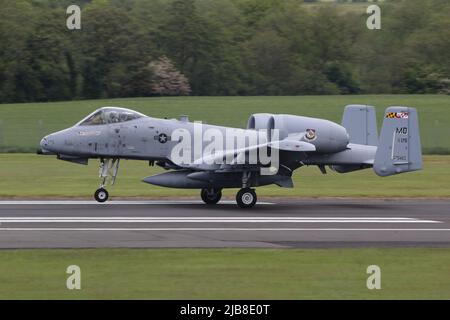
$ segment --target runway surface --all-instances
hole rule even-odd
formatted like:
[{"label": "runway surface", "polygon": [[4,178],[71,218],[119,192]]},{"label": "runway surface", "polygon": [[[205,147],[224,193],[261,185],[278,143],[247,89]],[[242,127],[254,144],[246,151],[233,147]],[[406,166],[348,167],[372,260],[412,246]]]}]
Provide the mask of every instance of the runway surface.
[{"label": "runway surface", "polygon": [[208,206],[198,201],[111,201],[104,204],[88,201],[0,201],[0,248],[77,248],[122,247],[306,247],[417,246],[450,247],[450,200],[347,200],[333,199],[302,200],[272,199],[266,202],[261,201],[251,210],[240,210],[233,201],[223,201],[215,206]]}]

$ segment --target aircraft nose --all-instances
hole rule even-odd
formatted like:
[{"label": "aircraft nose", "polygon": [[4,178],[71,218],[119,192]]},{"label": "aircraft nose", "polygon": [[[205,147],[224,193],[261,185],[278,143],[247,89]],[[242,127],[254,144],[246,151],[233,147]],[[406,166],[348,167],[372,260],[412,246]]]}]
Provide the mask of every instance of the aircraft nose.
[{"label": "aircraft nose", "polygon": [[49,149],[49,141],[50,135],[46,135],[40,142],[40,147],[37,151],[37,154],[52,154],[52,153]]},{"label": "aircraft nose", "polygon": [[40,142],[40,146],[41,148],[45,148],[48,144],[48,142],[47,137],[49,136],[45,136]]}]

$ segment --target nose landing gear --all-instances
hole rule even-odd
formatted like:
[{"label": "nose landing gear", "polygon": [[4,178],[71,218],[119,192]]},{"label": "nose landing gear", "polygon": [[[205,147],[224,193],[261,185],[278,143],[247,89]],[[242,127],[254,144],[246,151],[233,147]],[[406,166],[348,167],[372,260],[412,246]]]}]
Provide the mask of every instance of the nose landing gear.
[{"label": "nose landing gear", "polygon": [[95,200],[98,202],[102,203],[108,200],[109,195],[107,190],[103,188],[98,188],[100,189],[97,189],[94,195]]},{"label": "nose landing gear", "polygon": [[118,172],[120,159],[101,159],[100,162],[99,172],[99,176],[102,180],[99,189],[98,188],[94,194],[95,201],[102,203],[108,200],[109,196],[108,191],[104,188],[106,185],[108,176],[111,176],[111,185],[114,185]]}]

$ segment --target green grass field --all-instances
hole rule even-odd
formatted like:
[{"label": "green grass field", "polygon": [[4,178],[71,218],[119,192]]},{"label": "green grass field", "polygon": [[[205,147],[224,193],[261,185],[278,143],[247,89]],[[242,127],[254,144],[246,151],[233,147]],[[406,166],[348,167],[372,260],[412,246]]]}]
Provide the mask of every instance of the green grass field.
[{"label": "green grass field", "polygon": [[[312,250],[288,249],[160,249],[126,250],[119,249],[73,250],[18,250],[0,251],[0,299],[450,299],[450,249],[369,249],[316,249]],[[66,270],[69,265],[78,265],[81,269],[81,290],[66,290]],[[381,290],[367,290],[367,266],[376,264],[381,268]]]},{"label": "green grass field", "polygon": [[177,117],[182,114],[189,114],[191,120],[201,120],[208,123],[231,126],[245,127],[248,118],[252,113],[265,112],[295,114],[323,118],[340,122],[344,106],[348,104],[369,104],[377,107],[378,119],[381,126],[383,112],[386,107],[394,105],[404,105],[418,108],[423,149],[427,153],[450,153],[450,96],[442,95],[351,95],[347,96],[307,96],[285,97],[207,97],[139,98],[64,102],[19,104],[0,104],[0,152],[15,151],[35,152],[41,138],[47,134],[71,126],[96,109],[103,106],[120,106],[138,110],[150,116],[159,117]]},{"label": "green grass field", "polygon": [[[425,156],[424,170],[400,175],[382,178],[377,176],[371,169],[345,174],[339,174],[328,169],[328,175],[322,175],[317,167],[307,167],[297,170],[294,175],[294,189],[287,189],[276,186],[269,186],[258,188],[258,196],[285,197],[379,197],[387,198],[394,197],[416,197],[439,198],[450,196],[450,181],[447,176],[450,171],[450,156]],[[98,187],[99,182],[98,173],[98,161],[92,159],[88,166],[79,165],[57,160],[55,156],[40,156],[33,154],[0,154],[0,197],[6,198],[59,197],[91,197],[93,193]],[[107,187],[112,198],[116,197],[144,197],[148,198],[163,197],[199,197],[199,190],[171,189],[153,186],[141,182],[142,178],[163,171],[161,168],[149,167],[146,161],[122,161],[119,174],[115,186]],[[224,191],[224,196],[234,198],[236,190],[228,189]]]}]

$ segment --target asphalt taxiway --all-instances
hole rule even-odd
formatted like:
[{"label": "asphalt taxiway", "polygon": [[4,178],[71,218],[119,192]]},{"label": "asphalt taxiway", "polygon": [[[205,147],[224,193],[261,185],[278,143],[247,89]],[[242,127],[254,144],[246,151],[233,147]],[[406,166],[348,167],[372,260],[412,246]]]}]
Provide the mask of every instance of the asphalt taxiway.
[{"label": "asphalt taxiway", "polygon": [[99,204],[93,201],[0,201],[0,248],[89,248],[112,247],[271,247],[308,247],[417,246],[450,247],[450,200],[346,200],[338,199],[316,200],[268,199],[260,202],[250,210],[239,209],[233,201],[224,201],[214,206],[205,205],[199,201],[174,201],[170,200],[148,201],[110,201],[104,204]]}]

